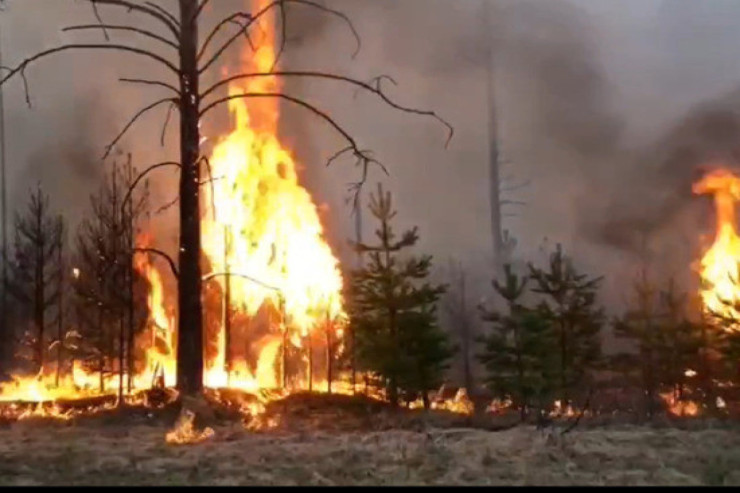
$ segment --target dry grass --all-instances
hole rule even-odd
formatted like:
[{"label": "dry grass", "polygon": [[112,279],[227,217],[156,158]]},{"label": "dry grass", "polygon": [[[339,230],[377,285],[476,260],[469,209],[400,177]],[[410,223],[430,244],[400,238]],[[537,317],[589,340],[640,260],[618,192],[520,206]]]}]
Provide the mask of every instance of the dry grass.
[{"label": "dry grass", "polygon": [[0,485],[701,485],[740,484],[740,432],[727,430],[688,431],[629,427],[605,430],[577,430],[560,438],[531,428],[518,428],[498,433],[466,429],[416,431],[336,432],[283,432],[249,433],[236,424],[218,426],[214,438],[200,445],[170,446],[163,441],[166,429],[161,423],[150,425],[91,424],[43,425],[21,421],[0,430]]}]

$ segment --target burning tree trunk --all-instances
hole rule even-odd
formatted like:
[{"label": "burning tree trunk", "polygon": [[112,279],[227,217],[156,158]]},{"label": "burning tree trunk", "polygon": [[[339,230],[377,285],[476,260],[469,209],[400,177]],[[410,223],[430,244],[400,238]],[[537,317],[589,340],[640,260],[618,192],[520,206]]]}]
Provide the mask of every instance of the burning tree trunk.
[{"label": "burning tree trunk", "polygon": [[180,0],[180,33],[179,46],[180,68],[180,96],[179,100],[181,133],[180,138],[181,169],[180,176],[180,231],[178,297],[179,314],[177,356],[177,375],[178,389],[187,394],[194,394],[201,391],[203,383],[203,345],[201,290],[202,278],[200,264],[201,245],[200,226],[200,175],[199,171],[200,149],[199,115],[200,99],[197,55],[198,35],[197,15],[199,9],[197,0]]}]

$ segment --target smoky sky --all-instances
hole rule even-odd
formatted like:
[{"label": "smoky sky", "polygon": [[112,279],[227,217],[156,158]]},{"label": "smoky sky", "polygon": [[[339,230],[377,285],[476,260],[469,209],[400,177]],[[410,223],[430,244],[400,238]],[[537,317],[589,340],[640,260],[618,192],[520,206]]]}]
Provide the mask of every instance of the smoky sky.
[{"label": "smoky sky", "polygon": [[[488,195],[488,112],[486,39],[494,40],[495,97],[504,175],[513,183],[531,180],[531,185],[506,196],[527,205],[506,208],[505,226],[517,237],[519,258],[535,259],[542,241],[563,243],[584,269],[613,278],[633,268],[642,244],[673,273],[685,275],[696,252],[699,231],[711,230],[711,212],[705,201],[691,196],[690,185],[709,158],[740,159],[740,59],[735,55],[740,37],[740,4],[733,0],[373,0],[327,0],[323,3],[349,15],[363,41],[356,59],[353,34],[339,18],[296,7],[288,15],[288,50],[283,60],[284,68],[327,70],[367,80],[384,73],[399,83],[387,86],[389,96],[407,106],[434,110],[455,127],[455,138],[445,150],[446,129],[432,119],[400,113],[375,98],[329,82],[288,80],[286,90],[319,105],[387,166],[390,176],[374,169],[367,191],[381,180],[394,193],[399,229],[417,225],[421,235],[419,249],[433,254],[441,266],[454,257],[474,274],[479,296],[488,296],[491,242]],[[34,108],[25,107],[22,84],[17,81],[6,88],[7,132],[12,204],[23,204],[26,189],[40,179],[56,205],[77,217],[84,213],[88,196],[106,165],[100,159],[103,149],[137,108],[162,96],[161,92],[121,85],[117,78],[167,74],[126,54],[67,53],[38,62],[27,70]],[[321,205],[328,235],[335,249],[346,258],[354,221],[345,202],[347,184],[358,179],[358,171],[349,160],[325,168],[326,159],[346,144],[333,131],[296,107],[283,108],[281,132],[302,165],[302,179]],[[61,26],[95,21],[88,3],[74,0],[9,0],[1,21],[4,65],[13,65],[32,53],[64,42],[100,39],[100,35],[59,33]],[[121,144],[142,165],[175,157],[177,128],[171,125],[164,147],[158,140],[165,111],[148,116]],[[168,203],[177,186],[165,171],[155,179],[156,200]],[[234,7],[235,0],[215,0],[204,21],[208,26]],[[162,246],[171,247],[176,237],[174,217],[159,218]],[[206,122],[205,134],[217,135],[229,125],[225,114]],[[124,22],[128,15],[114,9],[100,9],[105,21]],[[483,1],[491,1],[492,22],[484,24]],[[365,213],[364,237],[370,238],[374,227]],[[612,286],[607,295],[618,299],[624,294]],[[175,0],[159,0],[161,6],[176,8]],[[225,62],[233,64],[240,58],[237,50]]]}]

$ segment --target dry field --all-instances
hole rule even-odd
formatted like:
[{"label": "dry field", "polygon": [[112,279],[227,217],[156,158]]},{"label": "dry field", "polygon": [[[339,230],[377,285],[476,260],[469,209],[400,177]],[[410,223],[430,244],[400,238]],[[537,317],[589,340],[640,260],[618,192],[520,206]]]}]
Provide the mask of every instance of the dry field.
[{"label": "dry field", "polygon": [[391,430],[356,432],[249,432],[237,424],[217,426],[213,438],[200,444],[176,446],[166,444],[164,438],[167,427],[162,424],[107,425],[43,424],[28,422],[13,423],[0,431],[0,485],[419,485],[740,485],[740,430],[686,430],[629,427],[610,429],[576,430],[562,437],[525,427],[496,432],[468,429]]}]

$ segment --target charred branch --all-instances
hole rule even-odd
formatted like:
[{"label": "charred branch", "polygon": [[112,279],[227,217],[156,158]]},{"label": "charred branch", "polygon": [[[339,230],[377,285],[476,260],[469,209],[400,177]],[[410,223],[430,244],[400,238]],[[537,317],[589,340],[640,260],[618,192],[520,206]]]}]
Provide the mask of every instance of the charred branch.
[{"label": "charred branch", "polygon": [[423,116],[432,117],[446,127],[448,131],[448,135],[445,146],[447,147],[454,135],[454,129],[448,122],[443,119],[433,111],[422,110],[403,106],[395,102],[386,95],[382,88],[381,83],[382,80],[394,80],[388,76],[380,76],[373,79],[375,85],[348,77],[328,73],[311,71],[278,71],[274,72],[258,72],[235,75],[222,80],[214,84],[204,91],[200,96],[201,100],[206,98],[222,87],[238,80],[263,77],[299,77],[316,78],[341,82],[349,84],[377,96],[390,107],[403,112]]},{"label": "charred branch", "polygon": [[121,217],[125,216],[126,207],[139,183],[150,173],[158,169],[166,167],[176,167],[180,169],[182,168],[180,163],[172,161],[167,161],[151,165],[143,171],[133,180],[124,197],[121,206]]},{"label": "charred branch", "polygon": [[149,111],[164,103],[170,102],[174,104],[179,104],[179,98],[163,98],[139,110],[129,121],[115,138],[106,148],[103,158],[104,159],[108,157],[116,145],[139,118]]},{"label": "charred branch", "polygon": [[165,144],[166,133],[170,119],[173,110],[178,106],[173,102],[168,108],[166,116],[162,129],[160,139],[160,143],[163,148]]},{"label": "charred branch", "polygon": [[141,35],[161,42],[177,50],[180,48],[173,42],[159,35],[146,30],[130,26],[102,24],[79,25],[71,26],[62,29],[62,32],[77,31],[97,29],[101,29],[106,36],[106,41],[110,40],[109,39],[106,31],[116,31],[114,30],[133,32]]},{"label": "charred branch", "polygon": [[[23,74],[28,65],[46,56],[65,51],[80,49],[103,50],[120,51],[132,53],[155,60],[176,74],[180,74],[177,67],[164,58],[150,51],[130,46],[114,44],[67,44],[40,52],[31,57],[27,58],[14,68],[8,68],[9,72],[0,80],[0,87],[17,74]],[[27,83],[26,84],[26,99],[30,105]]]},{"label": "charred branch", "polygon": [[102,29],[105,41],[109,41],[110,39],[107,30],[107,28],[103,25],[104,23],[98,9],[98,7],[95,3],[91,3],[92,7],[93,13],[96,18],[98,22],[98,24]]},{"label": "charred branch", "polygon": [[333,156],[331,160],[335,160],[340,155],[351,152],[357,158],[358,162],[363,168],[362,177],[361,181],[353,186],[355,193],[359,192],[367,177],[369,165],[374,164],[381,166],[384,169],[381,163],[371,157],[369,153],[360,149],[353,137],[345,130],[330,116],[313,105],[293,96],[281,93],[255,93],[248,92],[240,94],[227,96],[211,103],[204,108],[200,113],[201,118],[210,110],[222,104],[235,99],[262,98],[273,98],[284,99],[308,110],[325,121],[343,137],[347,141],[349,145]]},{"label": "charred branch", "polygon": [[273,286],[248,275],[232,272],[219,272],[215,273],[211,273],[203,277],[202,280],[203,282],[207,282],[218,277],[237,277],[245,279],[265,288],[278,292],[283,292],[280,288]]},{"label": "charred branch", "polygon": [[202,0],[197,9],[194,15],[194,20],[197,20],[200,15],[201,15],[203,11],[207,6],[210,2],[210,0]]},{"label": "charred branch", "polygon": [[174,86],[165,82],[161,81],[145,79],[118,78],[120,82],[121,82],[145,85],[158,86],[166,88],[172,91],[180,97],[181,92]]},{"label": "charred branch", "polygon": [[180,27],[180,23],[178,19],[172,14],[168,11],[162,7],[151,1],[146,1],[144,4],[149,7],[158,12],[171,21],[175,26]]},{"label": "charred branch", "polygon": [[[250,27],[263,16],[276,7],[283,9],[282,17],[284,17],[284,9],[286,4],[293,4],[307,6],[338,17],[346,22],[351,30],[358,46],[352,56],[353,60],[361,48],[361,40],[357,31],[349,18],[344,14],[338,11],[309,0],[275,0],[253,15],[245,12],[241,12],[233,15],[246,19],[249,19],[240,31],[231,36],[212,56],[198,71],[199,74],[203,73],[211,66],[218,61],[224,52]],[[212,32],[207,38],[208,39],[216,35]],[[220,29],[224,25],[220,24],[214,30]],[[226,21],[225,24],[231,21]],[[285,25],[285,18],[283,22]]]},{"label": "charred branch", "polygon": [[179,272],[177,268],[176,264],[173,259],[169,255],[162,251],[158,249],[152,248],[135,248],[134,251],[136,253],[143,253],[156,255],[164,259],[168,264],[175,278],[178,279],[179,277]]},{"label": "charred branch", "polygon": [[102,5],[125,8],[129,12],[133,11],[148,15],[163,24],[172,32],[176,39],[179,39],[180,34],[179,29],[179,23],[167,13],[162,13],[162,8],[153,8],[149,2],[143,5],[132,2],[134,1],[120,0],[90,0],[93,6]]},{"label": "charred branch", "polygon": [[[197,60],[200,61],[204,55],[208,47],[218,33],[228,24],[237,24],[240,28],[239,34],[243,34],[252,49],[254,49],[254,45],[249,34],[250,22],[253,17],[249,14],[241,12],[237,12],[223,19],[214,27],[206,38],[201,47],[197,56]],[[239,22],[242,19],[246,21],[245,23]]]}]

